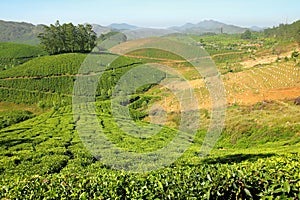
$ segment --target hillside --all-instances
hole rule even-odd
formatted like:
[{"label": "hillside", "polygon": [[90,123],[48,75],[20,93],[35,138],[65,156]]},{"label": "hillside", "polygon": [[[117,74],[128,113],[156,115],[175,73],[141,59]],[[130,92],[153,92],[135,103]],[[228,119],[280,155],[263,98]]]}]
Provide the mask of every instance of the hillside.
[{"label": "hillside", "polygon": [[[172,27],[164,29],[144,28],[139,27],[132,25],[124,23],[115,23],[108,26],[102,26],[98,24],[93,24],[93,29],[98,35],[105,34],[111,31],[124,31],[129,34],[129,38],[142,38],[156,36],[160,36],[173,33],[183,33],[201,35],[207,33],[214,33],[218,34],[223,33],[231,34],[242,33],[248,29],[240,27],[219,22],[212,20],[205,20],[196,24],[188,23],[182,26]],[[13,22],[0,20],[0,42],[11,42],[27,44],[36,45],[40,43],[37,37],[39,33],[43,32],[43,25],[34,25],[29,23],[21,22]]]},{"label": "hillside", "polygon": [[21,65],[11,68],[0,73],[1,91],[0,93],[2,102],[3,101],[18,103],[36,104],[39,103],[44,105],[42,106],[52,106],[55,104],[60,104],[65,101],[70,102],[70,98],[65,97],[72,93],[73,82],[74,76],[77,72],[86,55],[80,54],[64,54],[56,56],[45,56],[33,59]]},{"label": "hillside", "polygon": [[96,24],[92,24],[93,28],[93,29],[98,36],[101,36],[101,34],[105,34],[111,32],[112,30],[111,28],[103,26]]},{"label": "hillside", "polygon": [[115,23],[111,24],[107,27],[109,27],[116,30],[131,30],[138,29],[139,27],[132,25],[124,23]]},{"label": "hillside", "polygon": [[35,45],[39,43],[37,36],[42,30],[42,26],[40,25],[34,25],[29,23],[21,22],[12,22],[0,20],[0,42],[11,42]]},{"label": "hillside", "polygon": [[286,39],[293,40],[299,43],[300,45],[300,20],[299,20],[297,21],[296,21],[291,24],[281,24],[277,27],[275,27],[264,30],[264,32],[267,36],[271,36],[275,37],[279,39]]},{"label": "hillside", "polygon": [[[298,190],[299,179],[298,175],[299,171],[298,165],[299,161],[299,139],[298,135],[300,128],[298,123],[299,113],[294,109],[299,109],[288,102],[288,105],[274,104],[269,104],[261,110],[258,106],[253,107],[231,108],[228,112],[228,123],[219,143],[210,156],[204,159],[198,158],[197,153],[203,137],[203,132],[199,132],[192,145],[182,158],[169,167],[143,174],[113,170],[99,162],[84,148],[82,141],[75,129],[77,124],[73,121],[70,107],[66,107],[57,111],[47,113],[17,125],[1,130],[1,184],[6,186],[0,188],[0,197],[18,197],[22,194],[32,193],[35,198],[52,197],[67,197],[71,195],[76,198],[83,197],[99,198],[120,197],[125,195],[131,198],[150,196],[154,198],[161,198],[196,195],[204,198],[208,195],[228,198],[235,195],[239,195],[246,199],[250,195],[254,197],[279,194],[287,196],[296,197]],[[158,147],[151,144],[144,144],[145,140],[133,140],[129,135],[123,135],[122,140],[112,137],[120,134],[113,121],[102,112],[98,117],[103,126],[108,128],[109,137],[132,151],[140,151],[136,142],[143,143],[144,151]],[[156,143],[162,145],[170,139],[166,138],[167,135],[160,134]],[[237,122],[236,118],[245,112],[249,113],[247,118]],[[267,116],[258,121],[259,126],[250,121],[262,115]],[[288,120],[279,110],[283,110],[290,113]],[[93,126],[89,121],[85,121],[85,126]],[[277,170],[270,177],[269,170]],[[208,188],[216,188],[213,190],[207,192]],[[283,121],[290,124],[281,125]],[[272,120],[276,114],[276,122]],[[121,187],[127,189],[120,192]],[[282,182],[288,186],[282,187]],[[135,193],[136,189],[142,192]],[[205,187],[199,185],[204,183]],[[248,140],[249,136],[253,140]],[[235,186],[235,182],[240,184]],[[241,127],[234,126],[236,124]]]},{"label": "hillside", "polygon": [[[122,198],[125,194],[129,198],[141,198],[145,196],[153,198],[201,197],[206,199],[208,196],[229,198],[237,195],[244,199],[278,195],[296,198],[300,178],[298,165],[299,161],[299,108],[290,100],[285,100],[278,96],[269,101],[254,101],[247,105],[238,102],[227,107],[225,126],[220,138],[210,154],[204,158],[198,156],[211,118],[209,108],[201,108],[201,126],[187,151],[173,164],[158,170],[145,173],[132,173],[115,169],[120,165],[129,167],[135,163],[127,159],[115,161],[120,152],[116,151],[109,158],[110,162],[118,165],[110,165],[102,162],[86,148],[83,138],[93,137],[87,133],[79,133],[78,128],[83,125],[87,130],[94,130],[95,125],[104,128],[106,136],[124,150],[132,152],[150,152],[163,147],[175,137],[177,130],[169,126],[152,125],[149,133],[142,133],[151,135],[154,130],[162,130],[149,138],[139,137],[129,134],[138,131],[127,118],[118,119],[113,115],[109,91],[126,72],[138,65],[129,65],[134,63],[155,62],[168,63],[175,68],[175,63],[183,59],[176,55],[158,50],[150,49],[131,53],[117,60],[108,68],[100,81],[100,95],[96,103],[97,124],[94,124],[89,116],[74,118],[71,107],[67,99],[72,92],[72,84],[79,68],[86,55],[82,54],[66,54],[36,58],[17,67],[0,73],[2,87],[7,87],[18,92],[9,92],[12,102],[25,102],[34,98],[30,95],[20,99],[23,90],[51,96],[57,95],[57,99],[46,96],[37,96],[35,101],[45,102],[47,106],[55,106],[52,110],[38,116],[0,130],[1,140],[0,162],[1,182],[1,197],[19,198],[21,194],[32,193],[34,198],[54,197],[95,198]],[[251,87],[252,79],[250,73],[261,84],[261,89],[270,89],[262,74],[275,71],[280,72],[283,83],[279,82],[278,88],[287,83],[286,87],[291,87],[299,80],[289,76],[291,67],[291,61],[277,63],[278,66],[266,66],[252,69],[235,73],[222,74],[225,85],[234,90],[231,96],[238,98],[245,88],[234,87],[238,83]],[[139,120],[144,118],[143,113],[154,103],[158,103],[157,97],[164,96],[157,92],[158,85],[141,91],[130,99],[131,112],[140,128],[150,124]],[[175,112],[166,109],[170,120],[175,124],[179,122]],[[185,72],[188,79],[190,66],[180,66],[179,72]],[[153,162],[148,162],[147,167],[152,167]],[[173,152],[168,152],[168,156],[174,156]],[[203,103],[208,96],[202,96]],[[269,174],[276,168],[276,173]],[[173,102],[168,108],[177,104]],[[33,105],[37,102],[26,102]],[[133,44],[128,42],[125,47]],[[95,74],[85,74],[91,77]]]},{"label": "hillside", "polygon": [[[29,23],[21,22],[16,22],[6,21],[0,20],[0,42],[12,42],[17,43],[34,45],[38,45],[40,42],[37,36],[38,36],[39,33],[43,32],[43,25],[34,25]],[[93,29],[97,34],[99,36],[106,33],[110,32],[112,29],[109,27],[102,26],[97,24],[93,24]]]},{"label": "hillside", "polygon": [[[103,46],[90,54],[74,53],[51,55],[40,54],[38,48],[7,43],[1,44],[13,51],[2,51],[2,57],[33,57],[23,63],[0,72],[0,199],[55,199],[59,198],[74,199],[255,199],[267,198],[299,199],[300,175],[299,167],[300,149],[300,107],[293,102],[296,97],[300,95],[300,68],[299,45],[293,40],[283,39],[252,32],[251,39],[242,39],[240,34],[229,35],[225,34],[203,36],[171,34],[158,39],[154,37],[127,41],[124,34],[110,33],[98,39]],[[208,85],[211,77],[223,80],[226,96],[226,106],[224,113],[219,107],[212,109],[212,99],[216,91],[208,92]],[[218,73],[206,73],[207,65],[202,76],[191,64],[194,60],[193,54],[196,47],[206,52],[200,57],[206,61],[211,58],[214,62],[203,62],[215,65]],[[178,54],[164,50],[167,44],[176,46],[177,42],[183,44],[187,59]],[[210,134],[216,132],[219,125],[223,127],[218,136]],[[196,101],[184,91],[195,93]],[[115,37],[115,41],[104,43],[109,37]],[[215,122],[215,114],[221,113]],[[194,25],[185,25],[188,29]],[[198,109],[193,108],[197,102]],[[171,43],[163,43],[169,39]]]},{"label": "hillside", "polygon": [[24,44],[12,43],[6,43],[2,42],[4,43],[0,43],[0,59],[3,59],[8,58],[6,59],[12,58],[10,59],[17,58],[31,58],[45,55],[46,53],[44,50],[36,46],[28,45]]},{"label": "hillside", "polygon": [[219,34],[223,33],[232,34],[242,33],[246,30],[248,30],[246,28],[238,27],[239,26],[230,25],[212,20],[205,20],[196,24],[188,23],[182,26],[175,27],[171,27],[170,29],[178,31],[184,33],[199,35],[206,33],[214,33]]},{"label": "hillside", "polygon": [[[73,91],[73,86],[77,76],[79,76],[78,71],[87,55],[88,54],[71,53],[69,54],[63,54],[51,56],[44,56],[33,59],[23,64],[7,70],[0,72],[0,95],[2,101],[17,103],[37,104],[41,104],[46,107],[61,106],[70,104]],[[100,96],[105,99],[111,89],[121,75],[135,66],[136,64],[142,62],[129,58],[120,57],[110,66],[114,69],[113,74],[116,78],[109,81],[106,80],[111,74],[112,69],[108,69],[108,72],[103,74],[102,82],[105,82],[104,86],[99,85],[96,96]],[[99,68],[99,72],[101,72],[101,68]]]},{"label": "hillside", "polygon": [[14,67],[32,59],[36,57],[42,56],[47,54],[44,50],[38,47],[24,44],[10,43],[0,43],[0,70],[6,70],[10,68]]}]

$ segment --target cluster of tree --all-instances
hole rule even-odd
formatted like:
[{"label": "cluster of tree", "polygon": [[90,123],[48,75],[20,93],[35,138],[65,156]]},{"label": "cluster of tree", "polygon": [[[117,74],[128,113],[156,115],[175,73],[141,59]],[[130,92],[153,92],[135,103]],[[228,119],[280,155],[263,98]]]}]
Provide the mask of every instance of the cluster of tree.
[{"label": "cluster of tree", "polygon": [[285,39],[293,39],[300,44],[300,20],[297,21],[291,24],[281,24],[277,27],[270,28],[265,30],[264,32],[266,36],[271,37],[275,37]]},{"label": "cluster of tree", "polygon": [[252,32],[251,31],[247,29],[244,33],[241,34],[241,39],[251,39],[252,37]]},{"label": "cluster of tree", "polygon": [[95,32],[92,30],[92,26],[89,24],[84,25],[80,24],[75,26],[71,23],[61,25],[58,20],[54,25],[52,24],[49,26],[44,26],[44,32],[40,33],[38,37],[40,40],[42,45],[49,54],[55,54],[75,52],[80,52],[84,53],[89,52],[96,46],[96,41],[97,37]]}]

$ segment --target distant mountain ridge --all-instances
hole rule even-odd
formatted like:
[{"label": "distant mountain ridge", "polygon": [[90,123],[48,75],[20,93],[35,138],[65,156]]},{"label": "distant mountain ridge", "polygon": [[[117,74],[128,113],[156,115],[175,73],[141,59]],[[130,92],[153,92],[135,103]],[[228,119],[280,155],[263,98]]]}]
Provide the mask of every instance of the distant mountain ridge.
[{"label": "distant mountain ridge", "polygon": [[18,22],[6,21],[0,20],[0,41],[3,42],[12,42],[28,44],[38,44],[39,42],[37,37],[38,35],[42,30],[42,25],[34,25],[30,23],[22,22]]},{"label": "distant mountain ridge", "polygon": [[132,25],[125,23],[114,23],[112,24],[111,24],[107,27],[113,28],[111,29],[122,30],[132,30],[139,29],[140,27]]},{"label": "distant mountain ridge", "polygon": [[170,27],[169,29],[175,30],[180,32],[192,34],[198,34],[196,35],[207,33],[217,33],[215,34],[224,33],[231,34],[242,33],[248,29],[233,25],[230,25],[216,21],[212,20],[205,20],[196,24],[188,23],[187,23],[182,26],[178,26]]},{"label": "distant mountain ridge", "polygon": [[112,31],[112,28],[104,26],[103,26],[96,24],[92,24],[93,28],[93,29],[97,35],[98,36],[102,35],[100,34],[105,34]]},{"label": "distant mountain ridge", "polygon": [[158,37],[167,35],[175,33],[177,33],[178,32],[170,29],[162,29],[144,28],[137,28],[139,29],[129,30],[122,31],[126,36],[128,40],[138,39],[142,38],[153,37]]},{"label": "distant mountain ridge", "polygon": [[[136,37],[159,36],[167,34],[176,33],[180,33],[201,35],[207,33],[214,33],[218,34],[223,33],[231,34],[242,33],[249,28],[238,27],[240,26],[230,25],[212,20],[205,20],[195,24],[191,23],[187,23],[181,26],[176,26],[165,29],[142,28],[137,26],[124,23],[114,23],[107,26],[102,26],[98,24],[92,24],[94,30],[98,36],[113,31],[117,31],[127,33],[131,37],[135,38]],[[0,20],[0,42],[12,42],[28,44],[32,44],[35,45],[40,43],[37,37],[39,33],[43,31],[43,25],[34,25],[30,23],[22,22],[16,22],[6,21]],[[248,29],[255,31],[260,31],[264,29],[256,26],[254,26]]]}]

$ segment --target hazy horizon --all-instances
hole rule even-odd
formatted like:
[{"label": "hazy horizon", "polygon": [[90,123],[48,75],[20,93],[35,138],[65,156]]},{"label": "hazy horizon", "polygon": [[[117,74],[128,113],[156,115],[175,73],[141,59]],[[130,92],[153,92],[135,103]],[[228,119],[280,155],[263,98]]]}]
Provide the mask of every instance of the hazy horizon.
[{"label": "hazy horizon", "polygon": [[206,20],[213,20],[232,25],[243,27],[259,26],[260,27],[270,27],[275,26],[281,23],[291,23],[300,19],[298,9],[300,6],[300,1],[292,0],[288,2],[284,1],[275,1],[267,0],[263,1],[255,0],[247,2],[243,2],[236,0],[232,0],[224,1],[220,0],[204,1],[191,0],[187,1],[172,0],[163,0],[165,1],[154,0],[150,2],[143,2],[136,0],[131,0],[123,1],[119,0],[103,1],[89,0],[91,1],[69,0],[61,1],[57,0],[47,1],[27,0],[29,1],[14,0],[0,3],[0,19],[7,21],[27,22],[34,24],[51,24],[58,20],[63,23],[67,22],[71,22],[75,24],[82,23],[86,23],[97,24],[107,26],[113,23],[125,23],[141,27],[146,27],[165,28],[173,26],[180,26],[189,23],[197,23]]}]

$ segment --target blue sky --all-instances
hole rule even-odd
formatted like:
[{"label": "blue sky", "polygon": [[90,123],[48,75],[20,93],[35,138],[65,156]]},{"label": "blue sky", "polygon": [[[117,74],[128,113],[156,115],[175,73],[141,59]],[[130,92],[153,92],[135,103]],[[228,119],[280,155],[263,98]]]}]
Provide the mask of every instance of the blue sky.
[{"label": "blue sky", "polygon": [[48,24],[53,23],[58,19],[62,22],[72,22],[75,24],[88,22],[106,25],[113,23],[121,23],[125,22],[131,24],[146,27],[165,27],[177,25],[181,25],[188,22],[196,23],[206,19],[211,19],[231,24],[247,27],[255,25],[260,26],[269,26],[278,25],[279,23],[292,22],[300,19],[300,0],[199,0],[103,0],[9,0],[0,0],[0,19],[5,20],[30,22],[34,24]]}]

